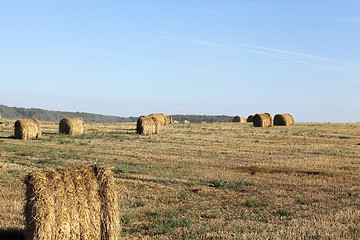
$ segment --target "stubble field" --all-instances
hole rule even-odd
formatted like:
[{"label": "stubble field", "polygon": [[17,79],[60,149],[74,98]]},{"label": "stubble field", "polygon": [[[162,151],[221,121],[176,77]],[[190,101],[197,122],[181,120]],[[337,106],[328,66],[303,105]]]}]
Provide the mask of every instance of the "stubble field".
[{"label": "stubble field", "polygon": [[360,233],[360,124],[331,124],[305,123],[290,127],[256,128],[249,124],[227,123],[175,124],[162,127],[160,134],[147,136],[135,134],[136,123],[116,124],[87,124],[87,133],[79,136],[58,135],[58,123],[42,123],[43,137],[35,140],[17,140],[10,137],[13,133],[13,123],[0,126],[0,239],[22,239],[24,231],[24,219],[23,212],[25,187],[22,181],[26,174],[33,169],[96,163],[108,163],[112,168],[118,188],[121,231],[122,239],[359,239]]}]

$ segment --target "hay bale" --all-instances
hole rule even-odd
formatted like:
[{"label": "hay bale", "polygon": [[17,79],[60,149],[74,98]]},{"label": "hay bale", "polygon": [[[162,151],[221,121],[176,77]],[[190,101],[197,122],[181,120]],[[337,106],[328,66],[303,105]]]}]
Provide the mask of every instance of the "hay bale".
[{"label": "hay bale", "polygon": [[244,117],[236,116],[234,116],[232,120],[232,122],[236,122],[245,123],[246,121]]},{"label": "hay bale", "polygon": [[59,126],[59,133],[62,134],[78,135],[82,134],[86,132],[86,127],[84,121],[80,118],[64,118],[60,121]]},{"label": "hay bale", "polygon": [[144,135],[151,134],[157,134],[160,130],[161,123],[158,117],[157,117],[153,115],[146,115],[144,116],[140,116],[137,121],[137,126],[136,130],[138,134],[146,134]]},{"label": "hay bale", "polygon": [[162,113],[158,113],[156,114],[152,114],[148,115],[148,116],[156,118],[160,125],[163,126],[161,125],[166,125],[166,116]]},{"label": "hay bale", "polygon": [[268,113],[265,113],[261,114],[255,114],[253,120],[253,126],[258,127],[272,127],[273,125],[273,121],[271,115]]},{"label": "hay bale", "polygon": [[294,126],[295,124],[295,122],[293,116],[290,114],[276,114],[274,117],[274,125],[277,126]]},{"label": "hay bale", "polygon": [[86,239],[113,240],[118,238],[119,232],[119,214],[117,204],[117,197],[114,180],[109,167],[105,165],[95,165],[91,166],[77,166],[66,168],[61,167],[57,169],[39,169],[28,174],[25,180],[26,188],[26,203],[25,207],[26,227],[26,240],[63,239]]},{"label": "hay bale", "polygon": [[247,119],[245,120],[248,122],[253,122],[254,115],[249,115]]},{"label": "hay bale", "polygon": [[187,120],[184,120],[183,123],[186,124],[190,124],[191,122]]},{"label": "hay bale", "polygon": [[173,122],[172,116],[168,115],[169,116],[165,116],[165,125],[170,124],[174,123]]},{"label": "hay bale", "polygon": [[175,124],[179,124],[179,121],[175,120],[172,122]]},{"label": "hay bale", "polygon": [[41,129],[40,122],[36,119],[23,119],[21,120],[17,120],[14,125],[14,138],[17,139],[25,139],[40,138],[41,136]]}]

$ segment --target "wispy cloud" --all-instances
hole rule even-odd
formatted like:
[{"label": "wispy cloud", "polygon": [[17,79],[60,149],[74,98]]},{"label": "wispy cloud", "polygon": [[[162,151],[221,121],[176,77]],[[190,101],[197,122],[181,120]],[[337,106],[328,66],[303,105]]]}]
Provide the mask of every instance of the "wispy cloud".
[{"label": "wispy cloud", "polygon": [[340,18],[340,21],[354,23],[360,23],[360,17],[343,17],[345,18]]},{"label": "wispy cloud", "polygon": [[353,70],[351,66],[353,64],[326,57],[311,54],[292,51],[282,49],[272,48],[264,46],[255,45],[249,44],[238,44],[236,47],[198,39],[176,35],[170,34],[169,37],[165,37],[165,39],[173,41],[183,42],[205,46],[224,49],[229,50],[243,52],[248,52],[263,55],[288,61],[298,62],[299,63],[312,65],[324,68],[328,68],[352,72],[358,72],[358,70]]}]

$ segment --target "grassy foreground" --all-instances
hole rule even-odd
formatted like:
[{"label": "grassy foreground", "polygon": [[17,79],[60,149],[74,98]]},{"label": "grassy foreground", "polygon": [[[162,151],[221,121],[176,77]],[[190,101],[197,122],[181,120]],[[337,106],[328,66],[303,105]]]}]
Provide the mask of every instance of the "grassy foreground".
[{"label": "grassy foreground", "polygon": [[250,124],[228,123],[175,124],[162,127],[161,134],[146,136],[135,134],[135,123],[113,124],[87,124],[87,134],[76,136],[57,135],[58,123],[42,123],[43,138],[35,140],[17,140],[9,137],[13,134],[13,123],[0,126],[0,239],[22,239],[24,227],[23,207],[24,203],[24,186],[21,179],[32,169],[101,162],[111,164],[118,188],[121,229],[121,237],[125,239],[360,239],[360,124],[302,124],[292,127],[254,128]]}]

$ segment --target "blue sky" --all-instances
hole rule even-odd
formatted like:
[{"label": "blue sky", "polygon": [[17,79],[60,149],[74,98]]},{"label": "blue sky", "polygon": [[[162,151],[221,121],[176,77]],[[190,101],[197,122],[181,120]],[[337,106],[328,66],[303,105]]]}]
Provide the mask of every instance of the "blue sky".
[{"label": "blue sky", "polygon": [[77,111],[122,116],[137,116],[154,112],[162,112],[166,114],[246,115],[263,112],[278,113],[292,113],[297,122],[360,122],[360,0],[335,0],[275,0],[213,1],[209,0],[163,1],[142,0],[136,1],[0,1],[0,103],[8,106],[41,108],[50,110]]}]

